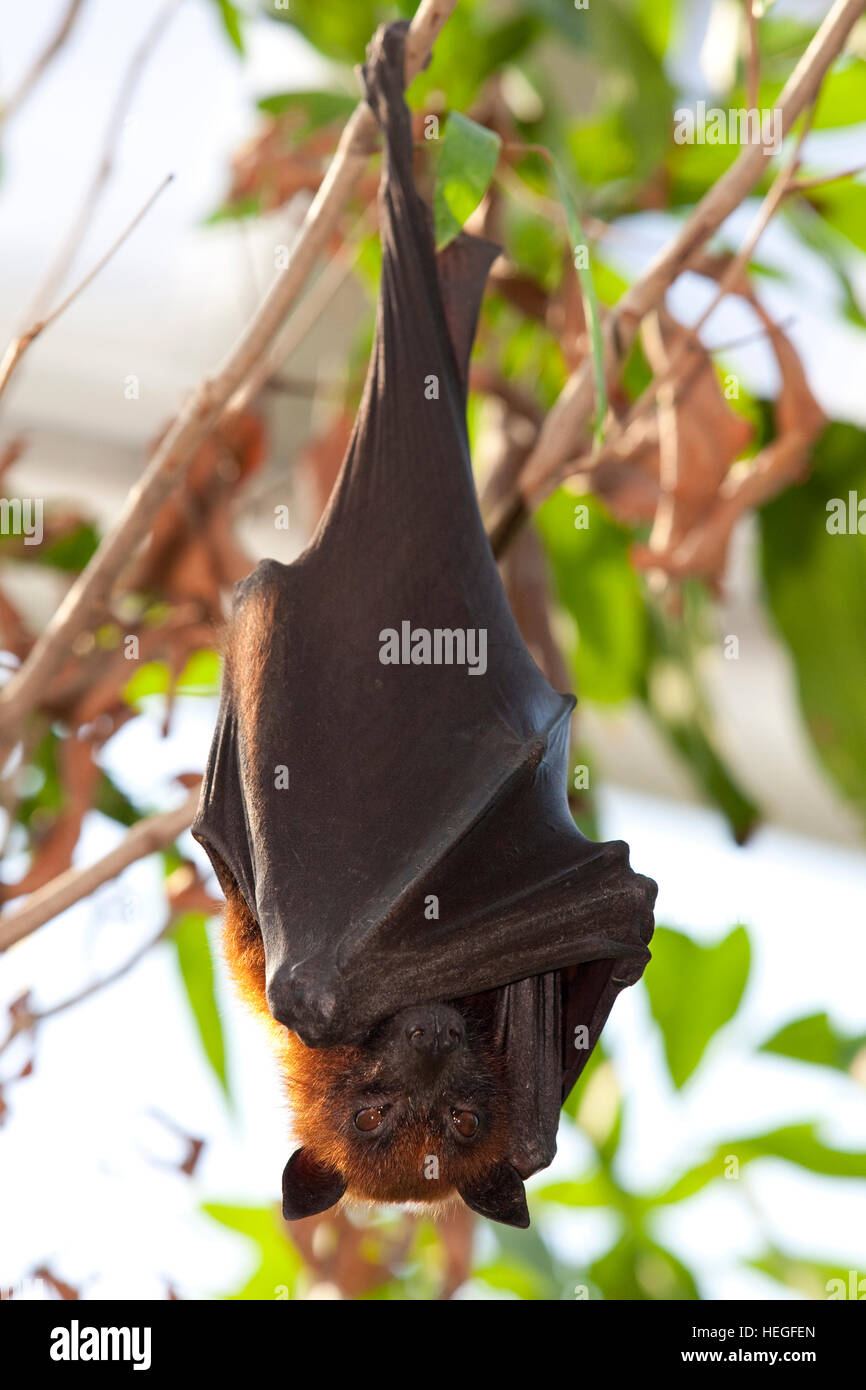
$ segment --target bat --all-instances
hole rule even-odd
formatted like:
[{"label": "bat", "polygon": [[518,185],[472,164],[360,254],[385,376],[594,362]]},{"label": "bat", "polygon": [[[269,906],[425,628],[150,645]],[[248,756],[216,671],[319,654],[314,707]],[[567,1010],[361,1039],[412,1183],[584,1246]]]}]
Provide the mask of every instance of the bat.
[{"label": "bat", "polygon": [[555,692],[535,664],[512,617],[478,511],[466,424],[468,365],[487,274],[500,248],[463,232],[436,256],[429,211],[413,186],[411,121],[403,94],[405,23],[380,28],[361,73],[366,97],[385,135],[380,213],[383,260],[374,345],[357,421],[328,507],[307,549],[289,566],[265,559],[234,591],[219,712],[193,833],[207,851],[226,898],[225,949],[239,987],[271,1029],[300,1142],[282,1174],[285,1218],[313,1215],[345,1198],[444,1207],[459,1199],[488,1218],[518,1226],[529,1225],[523,1181],[552,1160],[560,1109],[595,1045],[618,992],[639,978],[648,960],[656,885],[631,870],[625,843],[593,844],[578,831],[568,808],[566,782],[572,696]]}]

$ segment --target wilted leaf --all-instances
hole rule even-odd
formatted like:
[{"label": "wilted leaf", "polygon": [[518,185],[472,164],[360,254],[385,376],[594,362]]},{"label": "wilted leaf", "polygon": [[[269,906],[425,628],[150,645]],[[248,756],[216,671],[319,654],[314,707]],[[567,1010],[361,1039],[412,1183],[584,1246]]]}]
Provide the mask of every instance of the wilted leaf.
[{"label": "wilted leaf", "polygon": [[594,439],[597,444],[601,443],[603,436],[603,426],[607,410],[607,396],[600,310],[588,254],[588,245],[583,233],[576,205],[563,170],[558,162],[553,162],[559,197],[565,212],[571,252],[574,259],[583,298],[584,313],[589,329],[595,390],[595,410]]}]

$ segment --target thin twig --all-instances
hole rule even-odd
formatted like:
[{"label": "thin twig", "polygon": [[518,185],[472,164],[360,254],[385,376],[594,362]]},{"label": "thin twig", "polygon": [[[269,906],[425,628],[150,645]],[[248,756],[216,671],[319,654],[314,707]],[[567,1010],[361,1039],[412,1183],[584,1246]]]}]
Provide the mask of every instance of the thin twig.
[{"label": "thin twig", "polygon": [[118,967],[104,976],[100,976],[72,995],[45,1009],[36,1011],[22,1010],[14,1014],[8,1034],[0,1044],[0,1055],[8,1049],[16,1038],[22,1034],[33,1030],[44,1021],[57,1016],[83,1002],[102,990],[114,984],[131,972],[157,944],[164,939],[172,924],[169,920],[157,933],[140,947]]},{"label": "thin twig", "polygon": [[34,300],[25,317],[25,321],[41,319],[60,288],[77,254],[114,167],[117,148],[127,116],[143,72],[154,49],[183,0],[168,0],[156,16],[133,53],[122,75],[106,128],[101,154],[91,182],[86,190],[74,221],[61,248],[38,290]]},{"label": "thin twig", "polygon": [[4,393],[13,373],[27,350],[38,337],[59,318],[68,307],[82,294],[130,236],[167,186],[172,182],[174,175],[170,173],[151,195],[144,205],[118,237],[84,277],[46,317],[33,323],[30,327],[10,342],[0,364],[0,398]]},{"label": "thin twig", "polygon": [[811,177],[792,181],[787,191],[789,195],[795,195],[839,181],[860,176],[866,172],[866,165],[859,165],[842,171],[821,176]]},{"label": "thin twig", "polygon": [[[121,570],[150,528],[163,503],[184,474],[197,448],[210,432],[229,401],[267,351],[333,233],[378,141],[378,125],[372,109],[362,100],[345,127],[334,158],[300,228],[285,269],[280,272],[266,298],[222,367],[198,386],[166,432],[116,522],[81,575],[76,580],[20,669],[0,693],[0,727],[8,747],[21,720],[37,703],[47,683],[67,657],[73,643],[106,602]],[[407,84],[426,63],[435,40],[458,0],[423,0],[412,20],[407,38],[405,73]]]},{"label": "thin twig", "polygon": [[267,353],[263,355],[226,407],[227,413],[242,413],[289,357],[293,354],[319,321],[322,313],[349,276],[360,257],[364,235],[373,227],[377,199],[373,199],[363,213],[358,226],[359,235],[351,251],[347,254],[345,247],[330,260]]},{"label": "thin twig", "polygon": [[760,84],[760,59],[757,16],[755,6],[755,0],[745,0],[747,44],[746,75],[747,108],[751,111],[757,110]]},{"label": "thin twig", "polygon": [[38,82],[65,44],[73,28],[83,6],[83,0],[70,0],[55,33],[37,57],[6,102],[0,104],[0,122],[5,123],[19,110]]},{"label": "thin twig", "polygon": [[28,897],[21,907],[0,916],[0,952],[6,949],[93,892],[104,883],[114,878],[130,865],[172,843],[191,823],[198,804],[199,790],[196,786],[180,806],[143,819],[133,826],[118,845],[94,864],[68,870]]}]

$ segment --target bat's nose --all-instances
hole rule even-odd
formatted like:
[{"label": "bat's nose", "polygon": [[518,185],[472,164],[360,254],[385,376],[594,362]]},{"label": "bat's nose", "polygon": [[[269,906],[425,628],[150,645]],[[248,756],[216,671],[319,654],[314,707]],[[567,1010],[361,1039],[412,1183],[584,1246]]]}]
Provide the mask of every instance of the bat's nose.
[{"label": "bat's nose", "polygon": [[430,1058],[443,1058],[458,1049],[463,1042],[464,1034],[463,1020],[455,1009],[444,1005],[430,1005],[407,1011],[405,1019],[405,1035],[409,1046],[423,1056]]}]

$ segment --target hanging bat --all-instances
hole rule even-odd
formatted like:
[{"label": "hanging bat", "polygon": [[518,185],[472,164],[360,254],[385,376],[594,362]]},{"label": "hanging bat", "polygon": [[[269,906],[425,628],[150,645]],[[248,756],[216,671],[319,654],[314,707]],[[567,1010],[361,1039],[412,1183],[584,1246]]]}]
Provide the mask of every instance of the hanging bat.
[{"label": "hanging bat", "polygon": [[565,792],[572,697],[555,692],[534,663],[511,615],[480,517],[472,476],[465,416],[469,357],[487,273],[499,248],[463,233],[436,256],[429,212],[413,186],[411,125],[402,87],[406,24],[381,28],[362,71],[365,93],[385,135],[380,198],[383,262],[374,347],[358,418],[330,504],[308,548],[289,566],[266,559],[235,591],[218,720],[193,832],[208,852],[227,900],[224,933],[228,960],[241,989],[272,1029],[300,1142],[283,1174],[283,1211],[288,1220],[321,1212],[342,1198],[444,1205],[460,1196],[476,1213],[517,1226],[529,1224],[523,1180],[553,1159],[559,1112],[601,1032],[619,990],[638,979],[649,957],[655,884],[631,871],[625,843],[590,843],[574,825]]}]

